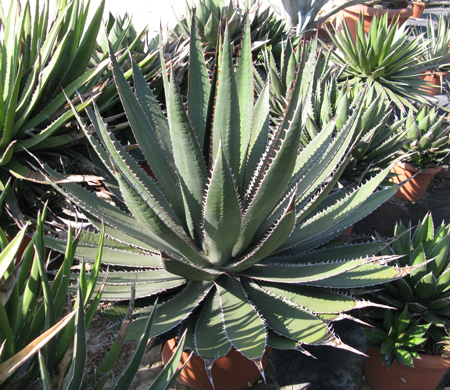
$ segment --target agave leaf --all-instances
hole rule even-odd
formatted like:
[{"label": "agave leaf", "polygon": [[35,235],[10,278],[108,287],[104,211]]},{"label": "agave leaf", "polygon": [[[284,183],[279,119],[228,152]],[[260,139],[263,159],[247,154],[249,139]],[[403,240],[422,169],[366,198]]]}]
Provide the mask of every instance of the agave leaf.
[{"label": "agave leaf", "polygon": [[[198,250],[190,240],[188,236],[181,231],[175,232],[158,216],[156,212],[149,207],[144,198],[145,194],[139,193],[137,189],[128,184],[121,174],[117,172],[116,177],[119,183],[123,197],[133,215],[146,230],[150,232],[169,248],[169,252],[179,253],[188,259],[189,263],[202,267],[209,264],[202,257]],[[178,229],[180,228],[175,225]]]},{"label": "agave leaf", "polygon": [[316,289],[304,286],[297,286],[275,283],[259,282],[259,286],[272,296],[283,297],[294,304],[316,314],[323,313],[339,313],[348,311],[363,305],[363,302],[359,302],[353,297],[337,292]]},{"label": "agave leaf", "polygon": [[205,307],[197,323],[194,334],[196,347],[203,359],[217,359],[226,355],[231,348],[231,344],[224,327],[222,316],[220,296],[216,288],[208,296],[205,303]]},{"label": "agave leaf", "polygon": [[248,253],[244,253],[237,263],[223,268],[228,272],[240,272],[248,268],[257,263],[275,251],[289,236],[291,234],[295,224],[295,191],[290,198],[290,203],[282,216],[273,225],[268,232],[267,231],[256,246],[249,248]]},{"label": "agave leaf", "polygon": [[226,328],[226,333],[232,345],[246,357],[250,359],[257,359],[262,358],[266,345],[266,333],[263,320],[256,310],[248,300],[239,279],[224,275],[214,281],[220,295],[220,305],[222,313],[224,325]]},{"label": "agave leaf", "polygon": [[[139,189],[139,192],[145,194],[150,192],[153,196],[147,195],[148,202],[155,198],[155,202],[151,206],[164,214],[168,214],[173,221],[178,221],[178,217],[172,208],[173,203],[170,201],[179,201],[179,195],[172,195],[178,192],[177,187],[174,183],[172,172],[168,165],[162,149],[155,140],[154,143],[144,140],[149,135],[144,135],[146,130],[150,127],[142,108],[137,102],[120,69],[112,57],[112,61],[115,79],[118,86],[122,102],[126,108],[128,118],[137,138],[138,142],[143,142],[145,151],[149,149],[151,155],[154,155],[149,162],[157,175],[158,180],[161,176],[161,185],[167,185],[167,195],[172,197],[167,199],[160,186],[144,173],[133,159],[115,139],[113,135],[108,133],[105,126],[102,121],[98,110],[94,105],[95,111],[95,118],[91,110],[87,110],[89,115],[108,152],[112,155],[117,156],[116,160],[117,167],[132,185]],[[80,122],[78,116],[77,119],[86,134],[87,130]],[[148,137],[156,140],[158,137]],[[144,156],[148,158],[148,153]]]},{"label": "agave leaf", "polygon": [[267,344],[272,347],[278,349],[300,349],[303,353],[303,349],[299,348],[299,343],[296,341],[289,339],[274,332],[269,329],[268,332],[268,337]]},{"label": "agave leaf", "polygon": [[329,334],[329,330],[325,322],[313,314],[288,299],[283,299],[275,294],[268,291],[252,282],[247,282],[245,286],[252,301],[257,302],[262,314],[267,321],[267,325],[277,333],[293,340],[300,341],[306,344],[313,344],[318,341],[326,338]]},{"label": "agave leaf", "polygon": [[430,253],[430,258],[434,258],[434,261],[428,264],[428,269],[432,271],[434,275],[440,275],[444,268],[447,264],[447,258],[449,254],[450,248],[450,236],[447,235],[441,239],[434,247]]},{"label": "agave leaf", "polygon": [[[292,175],[294,169],[299,143],[301,128],[299,125],[299,121],[301,113],[301,102],[293,109],[290,104],[296,104],[295,99],[291,99],[284,120],[277,133],[272,145],[270,145],[271,150],[269,154],[270,163],[265,167],[265,171],[253,195],[245,212],[239,238],[233,252],[234,257],[240,255],[245,249],[251,241],[259,226],[269,214],[282,195]],[[272,184],[275,177],[279,187],[273,188]],[[285,128],[287,125],[288,116],[290,116],[289,127]],[[298,82],[294,88],[299,88]]]},{"label": "agave leaf", "polygon": [[[392,187],[384,189],[375,193],[372,193],[379,185],[389,170],[389,168],[370,180],[350,195],[339,201],[333,206],[319,214],[312,217],[298,225],[288,240],[282,245],[281,249],[289,248],[293,243],[304,251],[319,245],[326,240],[327,235],[336,235],[339,231],[361,219],[388,199],[396,192],[396,188]],[[359,199],[366,199],[362,205]]]},{"label": "agave leaf", "polygon": [[422,277],[414,286],[414,290],[418,300],[421,302],[427,302],[427,300],[433,296],[436,291],[437,285],[437,281],[433,273],[431,272]]},{"label": "agave leaf", "polygon": [[314,264],[268,263],[267,262],[263,265],[257,264],[246,270],[243,274],[259,280],[270,281],[282,283],[307,283],[325,279],[348,272],[359,267],[367,261],[364,258],[350,261],[342,261]]},{"label": "agave leaf", "polygon": [[[104,247],[102,257],[102,264],[117,265],[139,267],[159,267],[161,266],[159,253],[130,252],[131,248],[123,250],[116,248]],[[77,246],[76,257],[90,262],[94,262],[97,254],[98,248],[92,245],[85,244],[81,241]],[[46,246],[63,253],[66,246],[65,241],[46,236],[45,239]]]},{"label": "agave leaf", "polygon": [[[150,283],[144,283],[136,285],[136,294],[139,298],[152,296],[160,293],[163,291],[169,291],[181,287],[186,284],[186,280],[181,278],[176,279],[167,280],[161,280]],[[123,280],[123,282],[129,282],[126,284],[110,285],[106,284],[102,293],[102,300],[107,301],[124,301],[129,299],[130,289],[130,279],[131,275],[128,275],[128,278]],[[97,288],[94,292],[98,291]]]},{"label": "agave leaf", "polygon": [[238,178],[241,159],[240,157],[241,143],[248,140],[241,140],[239,130],[241,125],[240,121],[241,115],[239,105],[239,98],[235,74],[232,62],[232,55],[230,47],[230,39],[228,26],[225,31],[223,50],[218,81],[218,86],[215,105],[213,128],[213,157],[217,156],[219,145],[222,145],[226,159],[230,164],[232,173]]},{"label": "agave leaf", "polygon": [[175,81],[174,75],[172,71],[171,75],[168,105],[168,115],[173,147],[174,159],[177,169],[184,199],[186,203],[186,220],[192,236],[201,239],[201,221],[196,218],[201,212],[201,208],[207,176],[206,167],[203,158],[201,148],[184,109],[182,99]]},{"label": "agave leaf", "polygon": [[188,110],[189,116],[200,145],[203,145],[205,136],[208,109],[208,105],[210,98],[210,83],[203,54],[200,40],[198,34],[197,25],[195,21],[195,13],[193,13],[191,24],[190,57],[189,85],[188,94]]},{"label": "agave leaf", "polygon": [[[249,143],[247,151],[247,156],[245,168],[245,172],[240,172],[245,181],[244,184],[244,188],[248,187],[250,183],[249,182],[253,174],[256,170],[261,157],[263,155],[265,146],[269,136],[269,114],[270,110],[269,108],[270,88],[268,83],[266,83],[259,96],[256,102],[254,110],[253,123],[251,130],[251,135],[249,138]],[[243,137],[244,141],[247,138]]]},{"label": "agave leaf", "polygon": [[294,247],[287,251],[271,255],[263,263],[279,263],[283,262],[292,263],[301,263],[305,264],[312,263],[323,263],[328,261],[351,260],[376,254],[387,245],[381,241],[370,242],[350,245],[334,246],[317,249],[312,252],[297,252]]},{"label": "agave leaf", "polygon": [[241,213],[240,204],[233,176],[231,172],[231,168],[225,156],[222,148],[220,148],[213,168],[204,206],[204,234],[205,250],[208,254],[208,258],[215,266],[222,266],[230,261],[232,250],[238,237],[241,224]]},{"label": "agave leaf", "polygon": [[331,288],[355,288],[373,285],[381,283],[386,283],[404,276],[411,272],[414,267],[408,267],[396,269],[397,268],[389,267],[384,265],[370,264],[365,264],[359,267],[350,270],[344,275],[339,274],[336,276],[314,282],[308,283],[309,285],[316,286],[321,286]]},{"label": "agave leaf", "polygon": [[[206,297],[213,286],[212,282],[189,282],[182,292],[177,295],[172,299],[158,306],[152,328],[150,336],[153,337],[172,329],[191,314],[191,313],[200,303]],[[130,324],[126,339],[131,340],[139,338],[143,328],[146,316],[137,319]]]},{"label": "agave leaf", "polygon": [[[178,180],[174,172],[171,141],[169,135],[169,129],[167,120],[163,115],[161,109],[152,92],[148,86],[142,73],[133,60],[133,74],[136,93],[136,97],[134,96],[113,56],[111,56],[113,67],[113,72],[123,105],[124,105],[131,128],[147,162],[151,168],[154,175],[161,184],[165,194],[178,215],[182,215],[184,213],[183,209],[178,206],[182,203],[178,188]],[[175,220],[177,219],[172,215]]]},{"label": "agave leaf", "polygon": [[[253,138],[252,123],[254,118],[253,113],[253,97],[254,93],[253,80],[253,70],[251,48],[250,17],[247,16],[244,27],[244,31],[241,46],[241,50],[236,73],[236,78],[239,106],[241,134],[241,139],[240,164],[241,170],[240,174],[241,184],[241,189],[244,177],[243,171],[250,147],[247,141]],[[257,115],[255,112],[255,119]]]}]

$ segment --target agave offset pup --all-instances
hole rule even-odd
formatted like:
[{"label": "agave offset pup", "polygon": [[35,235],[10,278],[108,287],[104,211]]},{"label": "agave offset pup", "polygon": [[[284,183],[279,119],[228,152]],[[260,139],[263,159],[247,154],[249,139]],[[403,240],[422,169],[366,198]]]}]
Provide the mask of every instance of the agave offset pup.
[{"label": "agave offset pup", "polygon": [[[301,75],[296,80],[280,126],[269,128],[269,87],[268,82],[254,104],[253,74],[249,23],[247,21],[238,65],[235,72],[231,53],[229,31],[225,29],[218,70],[209,78],[194,21],[190,51],[189,86],[186,108],[172,72],[163,78],[167,105],[167,118],[134,63],[133,70],[135,93],[131,90],[118,65],[112,58],[115,81],[135,137],[152,171],[149,177],[108,130],[95,106],[88,109],[93,131],[79,116],[79,122],[99,156],[119,183],[121,195],[120,208],[108,203],[72,182],[56,185],[69,199],[82,208],[94,226],[99,227],[103,220],[107,239],[102,260],[118,271],[110,273],[102,298],[113,300],[127,299],[131,276],[124,268],[137,273],[136,297],[164,295],[164,301],[158,307],[150,336],[161,335],[173,329],[190,329],[189,347],[204,359],[208,374],[215,360],[223,356],[233,347],[261,367],[261,360],[267,345],[279,348],[300,348],[301,344],[327,345],[350,349],[333,332],[329,322],[343,318],[342,312],[371,304],[332,289],[345,289],[379,283],[400,277],[409,270],[385,265],[392,258],[371,256],[385,244],[377,242],[346,246],[321,246],[340,234],[346,227],[365,216],[394,194],[396,187],[384,188],[374,193],[388,172],[383,172],[353,191],[330,194],[349,154],[357,112],[351,117],[335,137],[333,120],[306,148],[300,149],[302,103],[300,99]],[[88,240],[96,234],[86,232],[76,254],[89,260],[95,248]],[[128,337],[141,330],[150,307],[140,309],[139,316],[130,326]],[[59,239],[48,239],[46,243],[56,249],[63,243]]]}]

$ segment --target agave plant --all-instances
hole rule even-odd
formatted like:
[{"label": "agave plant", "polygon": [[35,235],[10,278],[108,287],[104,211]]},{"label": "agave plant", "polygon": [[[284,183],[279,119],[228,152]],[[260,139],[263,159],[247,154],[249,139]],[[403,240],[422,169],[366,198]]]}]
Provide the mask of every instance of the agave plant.
[{"label": "agave plant", "polygon": [[282,18],[278,17],[271,7],[262,8],[263,6],[261,2],[252,0],[242,8],[238,1],[230,0],[195,0],[192,7],[186,2],[185,16],[176,18],[178,22],[174,29],[175,35],[182,40],[189,38],[191,33],[191,16],[194,11],[196,14],[196,21],[200,36],[207,52],[216,49],[221,30],[223,31],[223,26],[228,25],[230,32],[230,38],[233,43],[238,42],[241,37],[246,17],[250,18],[251,33],[253,45],[251,49],[256,50],[264,45],[272,45],[280,41],[286,33],[286,26]]},{"label": "agave plant", "polygon": [[337,49],[332,49],[332,59],[343,68],[342,77],[348,79],[350,83],[365,83],[374,87],[377,93],[403,110],[411,105],[411,101],[426,102],[422,92],[425,85],[425,80],[419,79],[420,74],[428,69],[430,61],[420,61],[427,51],[427,44],[423,40],[421,35],[413,36],[411,32],[407,32],[405,25],[399,26],[398,21],[388,26],[387,14],[380,18],[374,17],[371,23],[369,34],[365,34],[362,14],[356,26],[357,35],[355,43],[345,21],[341,30],[334,29],[334,33],[329,35]]},{"label": "agave plant", "polygon": [[308,31],[315,29],[321,24],[343,9],[352,6],[365,2],[361,0],[352,0],[344,2],[334,7],[327,12],[324,11],[324,6],[327,4],[328,0],[305,1],[306,0],[278,0],[281,4],[287,27],[295,26],[297,37]]},{"label": "agave plant", "polygon": [[[259,95],[262,91],[268,79],[270,82],[270,105],[271,115],[273,119],[282,118],[286,105],[290,98],[292,91],[292,86],[297,76],[297,66],[299,66],[302,77],[302,81],[301,96],[305,101],[308,91],[311,96],[311,91],[319,90],[325,88],[326,83],[336,68],[330,62],[330,54],[324,55],[323,51],[317,47],[319,42],[317,37],[306,43],[298,38],[287,37],[287,39],[269,48],[264,51],[262,61],[255,61],[255,89]],[[303,120],[305,117],[307,110],[303,110]]]},{"label": "agave plant", "polygon": [[[389,259],[370,256],[384,245],[378,242],[336,247],[321,246],[393,195],[397,188],[385,188],[373,193],[388,172],[383,172],[353,191],[330,193],[337,179],[336,174],[349,154],[358,112],[349,119],[336,137],[333,121],[300,153],[301,74],[296,81],[283,118],[276,129],[269,128],[269,84],[254,103],[250,31],[247,21],[240,56],[235,72],[231,53],[229,29],[225,30],[218,72],[209,79],[194,21],[192,22],[188,100],[186,109],[172,74],[163,78],[167,105],[167,118],[158,104],[137,66],[133,66],[135,94],[129,87],[117,63],[112,59],[115,81],[132,129],[151,170],[150,177],[133,159],[108,130],[96,107],[87,110],[96,135],[91,134],[88,125],[78,116],[79,122],[99,156],[118,182],[121,194],[118,207],[102,200],[74,183],[54,185],[83,210],[95,227],[104,221],[107,240],[102,263],[111,265],[117,271],[110,274],[102,298],[113,300],[127,299],[131,273],[122,270],[137,270],[136,297],[164,295],[164,301],[159,305],[150,335],[165,334],[176,327],[189,329],[188,346],[205,360],[208,373],[215,359],[223,356],[233,347],[260,366],[267,344],[280,348],[293,348],[304,343],[348,348],[332,331],[330,322],[342,318],[342,312],[370,304],[330,289],[350,288],[394,279],[409,271],[385,265]],[[94,233],[84,232],[85,243],[78,246],[77,255],[87,259],[92,258]],[[144,307],[130,327],[128,337],[141,330],[150,308]],[[63,241],[49,238],[48,245],[58,249]]]},{"label": "agave plant", "polygon": [[419,320],[411,320],[407,307],[405,307],[402,312],[398,313],[394,316],[391,310],[386,310],[383,322],[372,322],[369,320],[374,327],[363,330],[369,339],[368,348],[380,348],[382,360],[382,364],[386,364],[390,368],[395,359],[401,363],[409,367],[414,367],[413,360],[420,358],[419,353],[422,349],[422,344],[428,339],[425,337],[430,324],[423,324],[419,325]]},{"label": "agave plant", "polygon": [[174,29],[175,34],[186,39],[190,38],[192,28],[191,21],[191,16],[194,10],[197,17],[196,22],[200,36],[208,51],[213,50],[217,44],[220,32],[221,25],[228,25],[230,36],[233,40],[242,32],[244,17],[244,12],[234,1],[220,0],[199,0],[191,7],[187,1],[186,4],[185,17],[177,17],[178,22]]},{"label": "agave plant", "polygon": [[450,253],[450,225],[443,223],[435,229],[432,217],[429,212],[423,220],[413,230],[410,222],[406,227],[401,221],[396,224],[394,232],[398,237],[391,245],[383,250],[381,254],[388,255],[396,254],[401,256],[397,260],[399,266],[406,266],[416,264],[424,264],[403,279],[385,285],[385,289],[372,293],[372,297],[383,303],[402,310],[407,306],[412,321],[419,320],[419,325],[430,325],[425,335],[428,340],[422,348],[426,353],[437,355],[445,352],[449,338],[448,332],[450,325],[449,297]]},{"label": "agave plant", "polygon": [[417,113],[410,110],[405,123],[407,132],[408,142],[403,148],[407,155],[404,161],[409,162],[413,165],[418,168],[434,167],[448,163],[450,160],[450,127],[444,122],[445,116],[439,114],[437,110],[433,107],[427,106],[421,106]]},{"label": "agave plant", "polygon": [[[361,109],[355,103],[361,104],[363,113],[357,121],[353,139],[354,147],[348,164],[343,173],[340,181],[350,184],[358,180],[365,175],[370,176],[374,173],[385,169],[405,154],[401,149],[406,144],[406,131],[403,126],[405,119],[392,119],[392,110],[382,103],[382,96],[376,96],[375,88],[359,88],[355,85],[351,87],[346,86],[339,88],[335,77],[331,77],[324,86],[319,85],[315,92],[311,97],[309,108],[305,123],[305,132],[302,142],[305,146],[336,116],[337,130],[339,130],[355,110]],[[363,100],[360,95],[364,95]]]}]

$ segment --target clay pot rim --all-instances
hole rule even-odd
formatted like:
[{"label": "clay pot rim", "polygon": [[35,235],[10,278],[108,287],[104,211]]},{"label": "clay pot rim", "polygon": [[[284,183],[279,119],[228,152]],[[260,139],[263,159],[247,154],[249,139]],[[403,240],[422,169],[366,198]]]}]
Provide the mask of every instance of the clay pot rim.
[{"label": "clay pot rim", "polygon": [[361,14],[372,17],[376,15],[383,15],[387,13],[388,18],[400,17],[400,19],[412,17],[413,13],[413,5],[407,1],[404,2],[408,4],[405,8],[397,9],[383,9],[375,8],[361,4],[348,7],[343,9],[342,11],[357,14],[363,13]]},{"label": "clay pot rim", "polygon": [[[419,367],[424,368],[435,369],[450,368],[450,357],[443,357],[439,355],[430,355],[422,353],[419,353],[420,359],[413,359],[414,363],[414,368],[410,368],[413,369]],[[397,364],[402,365],[396,359],[393,364]],[[380,351],[380,348],[373,348],[371,349]]]},{"label": "clay pot rim", "polygon": [[[417,173],[421,170],[418,168],[412,164],[407,162],[406,162],[401,161],[397,163],[398,166],[406,170],[412,172]],[[441,171],[443,166],[441,165],[440,165],[436,167],[429,167],[425,168],[424,167],[421,173],[428,174],[436,174]]]}]

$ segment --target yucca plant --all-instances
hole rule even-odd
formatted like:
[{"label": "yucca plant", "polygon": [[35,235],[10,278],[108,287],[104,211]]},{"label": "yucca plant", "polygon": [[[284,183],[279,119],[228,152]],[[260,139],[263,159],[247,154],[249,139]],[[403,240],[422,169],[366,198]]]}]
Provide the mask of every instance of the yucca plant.
[{"label": "yucca plant", "polygon": [[428,70],[430,61],[420,61],[427,51],[427,45],[420,35],[416,36],[406,30],[406,25],[399,26],[398,21],[388,25],[387,15],[380,18],[376,17],[372,19],[369,33],[365,34],[362,14],[356,26],[357,35],[355,43],[347,25],[344,21],[341,29],[330,33],[330,37],[336,48],[331,50],[333,62],[344,68],[341,76],[351,83],[365,83],[375,88],[377,94],[382,96],[386,100],[393,103],[402,110],[411,106],[411,101],[426,103],[425,92],[421,92],[426,84],[424,80],[419,79],[421,72]]},{"label": "yucca plant", "polygon": [[435,107],[425,106],[421,106],[417,112],[410,110],[405,123],[408,138],[408,142],[403,148],[407,156],[404,160],[419,168],[435,167],[450,162],[450,127],[445,121],[445,116],[440,114]]},{"label": "yucca plant", "polygon": [[428,50],[425,52],[424,59],[429,61],[429,71],[448,71],[450,68],[450,21],[446,18],[440,15],[437,25],[437,30],[436,27],[436,23],[433,19],[429,18],[426,27],[426,36],[423,37],[427,45]]},{"label": "yucca plant", "polygon": [[[87,330],[98,308],[102,291],[94,292],[100,266],[104,236],[100,235],[95,262],[89,278],[86,277],[84,261],[78,279],[77,298],[73,309],[66,307],[70,288],[71,270],[78,241],[69,230],[64,259],[51,283],[47,274],[43,231],[46,208],[39,216],[35,234],[25,250],[23,244],[29,225],[25,225],[9,243],[4,232],[0,227],[0,318],[2,325],[0,331],[0,389],[21,388],[25,389],[33,388],[41,382],[44,389],[56,388],[67,389],[102,389],[110,376],[110,372],[119,358],[131,316],[134,299],[130,290],[131,299],[128,312],[107,356],[92,375],[84,378],[84,372],[87,356]],[[140,342],[126,368],[116,380],[115,389],[129,389],[145,352],[149,334],[154,316],[150,315]],[[152,388],[156,390],[168,388],[178,373],[177,369],[184,343],[185,335],[180,340],[180,348],[155,381]],[[71,358],[67,353],[73,341],[74,345]],[[6,192],[0,194],[0,205],[4,200]],[[63,356],[69,356],[69,363],[64,362]],[[62,375],[57,375],[57,371],[62,371]],[[89,308],[85,310],[86,305],[90,302]],[[69,371],[65,372],[69,364]],[[7,184],[6,191],[10,190]]]},{"label": "yucca plant", "polygon": [[[377,242],[346,246],[322,246],[392,196],[396,188],[384,188],[374,193],[387,173],[387,170],[352,191],[330,193],[349,154],[356,121],[360,112],[354,114],[335,137],[333,121],[300,153],[301,75],[297,79],[280,125],[272,130],[269,126],[269,84],[254,103],[253,74],[249,23],[246,24],[240,58],[235,72],[231,54],[229,30],[225,30],[218,71],[209,79],[194,21],[192,21],[188,100],[186,110],[173,74],[163,78],[167,105],[167,118],[162,111],[137,66],[133,66],[135,94],[129,87],[117,63],[112,59],[115,81],[133,132],[152,171],[149,177],[108,131],[95,105],[87,110],[96,135],[91,133],[88,125],[78,115],[78,120],[96,151],[120,186],[119,208],[104,201],[74,183],[54,185],[83,210],[93,225],[99,227],[103,220],[109,240],[105,244],[103,263],[111,265],[116,271],[110,273],[103,294],[104,299],[114,300],[127,299],[130,282],[128,269],[137,270],[136,297],[163,296],[164,301],[159,305],[150,335],[163,334],[178,327],[181,332],[187,327],[192,336],[187,341],[188,346],[204,359],[209,373],[213,362],[234,347],[261,368],[261,359],[268,344],[278,348],[293,348],[302,344],[327,345],[350,349],[333,333],[330,322],[342,318],[340,314],[353,308],[368,305],[336,290],[380,283],[400,277],[410,271],[386,265],[390,258],[371,256],[385,244]],[[92,258],[96,234],[85,232],[86,243],[78,246],[77,255],[87,260]],[[143,307],[130,327],[128,337],[141,332],[149,307]],[[49,238],[48,245],[58,250],[64,241]]]},{"label": "yucca plant", "polygon": [[[118,101],[117,92],[111,81],[111,73],[107,68],[109,58],[94,67],[90,65],[102,19],[104,4],[103,0],[92,16],[92,20],[88,23],[89,4],[85,7],[83,2],[58,0],[55,4],[55,14],[51,17],[48,2],[44,3],[40,14],[40,3],[36,1],[36,11],[32,18],[29,1],[23,2],[13,1],[6,16],[0,11],[0,29],[4,37],[0,43],[0,82],[2,93],[0,100],[0,190],[12,176],[35,183],[46,184],[46,179],[31,167],[37,164],[29,153],[47,158],[47,162],[57,164],[63,148],[84,139],[83,133],[69,123],[74,116],[65,95],[69,97],[78,111],[82,111],[92,99],[96,99],[101,110],[106,110]],[[70,175],[70,169],[64,180],[84,181],[88,178],[78,174]],[[21,191],[10,192],[6,203],[11,204],[18,200],[8,198],[16,196],[20,199]],[[127,53],[122,53],[121,63],[128,58]],[[51,151],[58,156],[51,157]],[[150,57],[144,61],[151,61]]]},{"label": "yucca plant", "polygon": [[422,349],[422,346],[427,339],[425,336],[430,324],[423,324],[419,325],[420,320],[411,320],[407,306],[402,311],[395,314],[390,310],[386,310],[383,322],[369,321],[374,327],[363,329],[369,339],[368,348],[380,348],[382,363],[387,365],[390,368],[395,359],[401,363],[409,367],[414,367],[413,359],[420,358],[419,353]]},{"label": "yucca plant", "polygon": [[403,310],[407,307],[412,321],[419,320],[419,325],[430,325],[425,335],[427,341],[420,350],[432,355],[447,354],[446,350],[449,339],[448,332],[450,328],[450,303],[448,299],[450,292],[449,278],[450,272],[450,224],[443,223],[435,229],[431,213],[428,213],[423,220],[413,229],[410,222],[406,227],[401,221],[395,225],[394,233],[398,238],[380,253],[384,255],[401,255],[396,261],[399,266],[410,266],[416,264],[423,264],[405,278],[384,285],[384,289],[372,293],[372,298],[387,305]]}]

